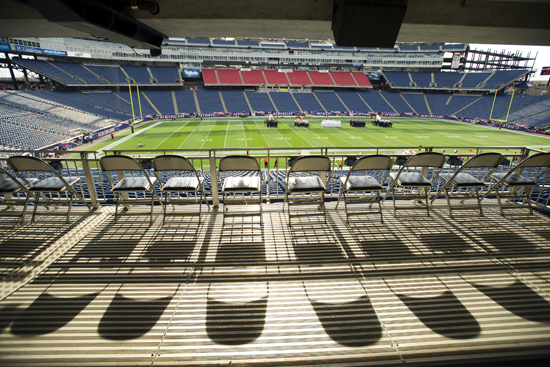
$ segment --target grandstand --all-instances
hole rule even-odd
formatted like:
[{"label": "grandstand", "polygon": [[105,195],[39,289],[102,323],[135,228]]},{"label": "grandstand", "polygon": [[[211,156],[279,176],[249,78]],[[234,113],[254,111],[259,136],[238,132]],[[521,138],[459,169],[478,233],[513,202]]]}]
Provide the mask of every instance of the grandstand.
[{"label": "grandstand", "polygon": [[[0,365],[96,365],[312,365],[464,366],[545,364],[548,358],[549,312],[547,258],[550,218],[537,211],[532,215],[517,202],[517,211],[502,217],[493,196],[483,200],[484,217],[474,210],[450,218],[445,198],[430,205],[431,217],[425,217],[425,203],[388,198],[382,205],[383,218],[368,211],[347,223],[344,203],[337,201],[352,162],[361,155],[386,154],[394,160],[393,173],[399,169],[400,159],[413,152],[442,151],[448,157],[443,169],[449,173],[483,150],[497,150],[507,158],[496,170],[505,173],[524,157],[549,149],[544,135],[500,131],[490,126],[489,117],[505,120],[514,86],[529,75],[529,70],[441,71],[445,53],[466,52],[467,44],[401,44],[392,49],[344,47],[322,40],[264,40],[189,38],[167,41],[162,58],[144,57],[131,50],[100,50],[109,58],[39,55],[40,59],[14,58],[13,63],[44,80],[34,90],[0,91],[0,144],[7,155],[68,143],[75,154],[44,158],[66,177],[80,177],[78,191],[96,210],[90,212],[77,203],[68,224],[50,214],[59,214],[65,207],[48,210],[37,204],[38,221],[15,225],[20,206],[4,209],[0,247],[0,338]],[[151,208],[133,205],[115,220],[113,186],[98,167],[102,154],[133,155],[156,182],[157,194],[166,177],[151,169],[151,158],[165,153],[188,156],[204,184],[207,200],[215,209],[204,206],[197,222],[198,206],[167,205],[167,212],[195,215],[170,219],[162,226],[163,208],[157,200]],[[326,223],[299,216],[292,227],[287,226],[288,214],[283,208],[288,170],[294,157],[318,153],[330,157],[332,168],[325,193]],[[221,156],[248,154],[264,163],[259,174],[263,199],[262,224],[256,216],[223,220],[222,182],[216,167]],[[541,132],[550,125],[550,97],[516,93],[507,120],[510,128]],[[348,126],[347,117],[367,120],[377,112],[394,121],[393,129]],[[539,210],[549,210],[549,181],[540,181],[546,188],[537,188],[528,199]],[[328,114],[343,122],[340,128],[322,129],[320,121]],[[100,140],[85,150],[74,141],[88,135]],[[278,128],[267,128],[261,121],[271,112],[279,121]],[[392,216],[390,208],[394,203],[400,208],[413,207],[410,214]],[[303,112],[310,128],[298,128],[291,123]],[[466,126],[475,144],[468,146],[458,131]],[[501,142],[482,143],[505,134],[514,142],[496,146]],[[198,77],[184,76],[186,67],[201,72]],[[148,121],[126,129],[141,114]],[[130,195],[153,199],[149,192]],[[370,74],[382,68],[380,81]],[[307,214],[317,206],[308,206],[299,213]],[[542,144],[531,147],[533,136]],[[147,146],[136,148],[137,138]],[[430,193],[442,187],[440,179]],[[7,167],[5,155],[0,166]]]}]

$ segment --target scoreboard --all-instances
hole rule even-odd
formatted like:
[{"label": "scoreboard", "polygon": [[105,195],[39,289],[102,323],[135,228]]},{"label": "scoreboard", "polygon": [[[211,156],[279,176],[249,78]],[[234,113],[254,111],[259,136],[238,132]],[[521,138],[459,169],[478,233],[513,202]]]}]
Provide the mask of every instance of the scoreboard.
[{"label": "scoreboard", "polygon": [[550,67],[542,67],[540,76],[545,75],[550,75]]}]

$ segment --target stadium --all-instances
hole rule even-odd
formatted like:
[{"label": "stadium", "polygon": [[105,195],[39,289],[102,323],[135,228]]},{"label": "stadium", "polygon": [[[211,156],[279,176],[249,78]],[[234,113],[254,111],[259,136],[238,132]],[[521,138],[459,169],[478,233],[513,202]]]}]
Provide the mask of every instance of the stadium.
[{"label": "stadium", "polygon": [[[238,12],[219,2],[212,29],[205,29],[194,16],[166,15],[167,7],[175,13],[179,6],[171,1],[51,1],[51,10],[35,1],[0,1],[7,16],[0,30],[0,65],[8,77],[2,78],[0,96],[0,193],[2,218],[0,248],[0,362],[9,366],[90,365],[405,365],[547,365],[550,330],[548,272],[550,184],[550,96],[531,86],[536,55],[474,48],[469,42],[490,41],[469,20],[473,11],[501,16],[485,24],[502,31],[497,43],[546,44],[548,37],[531,37],[526,25],[510,21],[511,34],[503,26],[519,9],[544,13],[549,4],[526,1],[460,6],[456,21],[462,32],[442,32],[451,26],[443,2],[397,1],[358,5],[352,1],[284,2],[292,14],[268,4]],[[420,13],[431,7],[445,42],[423,27]],[[201,15],[211,11],[199,5],[188,5]],[[105,27],[106,13],[114,20]],[[331,20],[333,35],[325,33]]]}]

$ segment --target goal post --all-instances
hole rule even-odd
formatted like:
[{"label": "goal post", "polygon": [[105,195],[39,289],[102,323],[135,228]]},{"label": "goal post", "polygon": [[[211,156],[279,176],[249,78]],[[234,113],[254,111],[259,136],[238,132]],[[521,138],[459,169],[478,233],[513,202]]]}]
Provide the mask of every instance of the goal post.
[{"label": "goal post", "polygon": [[507,122],[511,107],[514,97],[515,91],[512,91],[512,93],[509,105],[507,112],[506,117],[504,120],[500,119],[492,118],[492,115],[494,108],[496,100],[497,92],[499,91],[495,91],[495,95],[493,101],[492,108],[491,106],[491,111],[489,119],[503,123]]}]

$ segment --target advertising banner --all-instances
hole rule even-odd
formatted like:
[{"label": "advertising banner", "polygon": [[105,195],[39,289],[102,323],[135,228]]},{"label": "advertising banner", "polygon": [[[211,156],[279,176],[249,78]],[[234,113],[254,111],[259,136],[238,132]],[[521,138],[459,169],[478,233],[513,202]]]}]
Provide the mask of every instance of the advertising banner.
[{"label": "advertising banner", "polygon": [[67,51],[67,56],[75,57],[90,58],[91,58],[91,54],[90,53],[76,52],[71,51]]},{"label": "advertising banner", "polygon": [[52,55],[63,56],[67,56],[67,53],[64,51],[52,50],[33,47],[16,45],[16,50],[18,51],[30,53],[36,53]]},{"label": "advertising banner", "polygon": [[11,51],[11,47],[10,44],[6,43],[0,42],[0,51]]},{"label": "advertising banner", "polygon": [[184,69],[183,70],[183,74],[185,78],[199,78],[201,73],[199,68],[186,68]]}]

